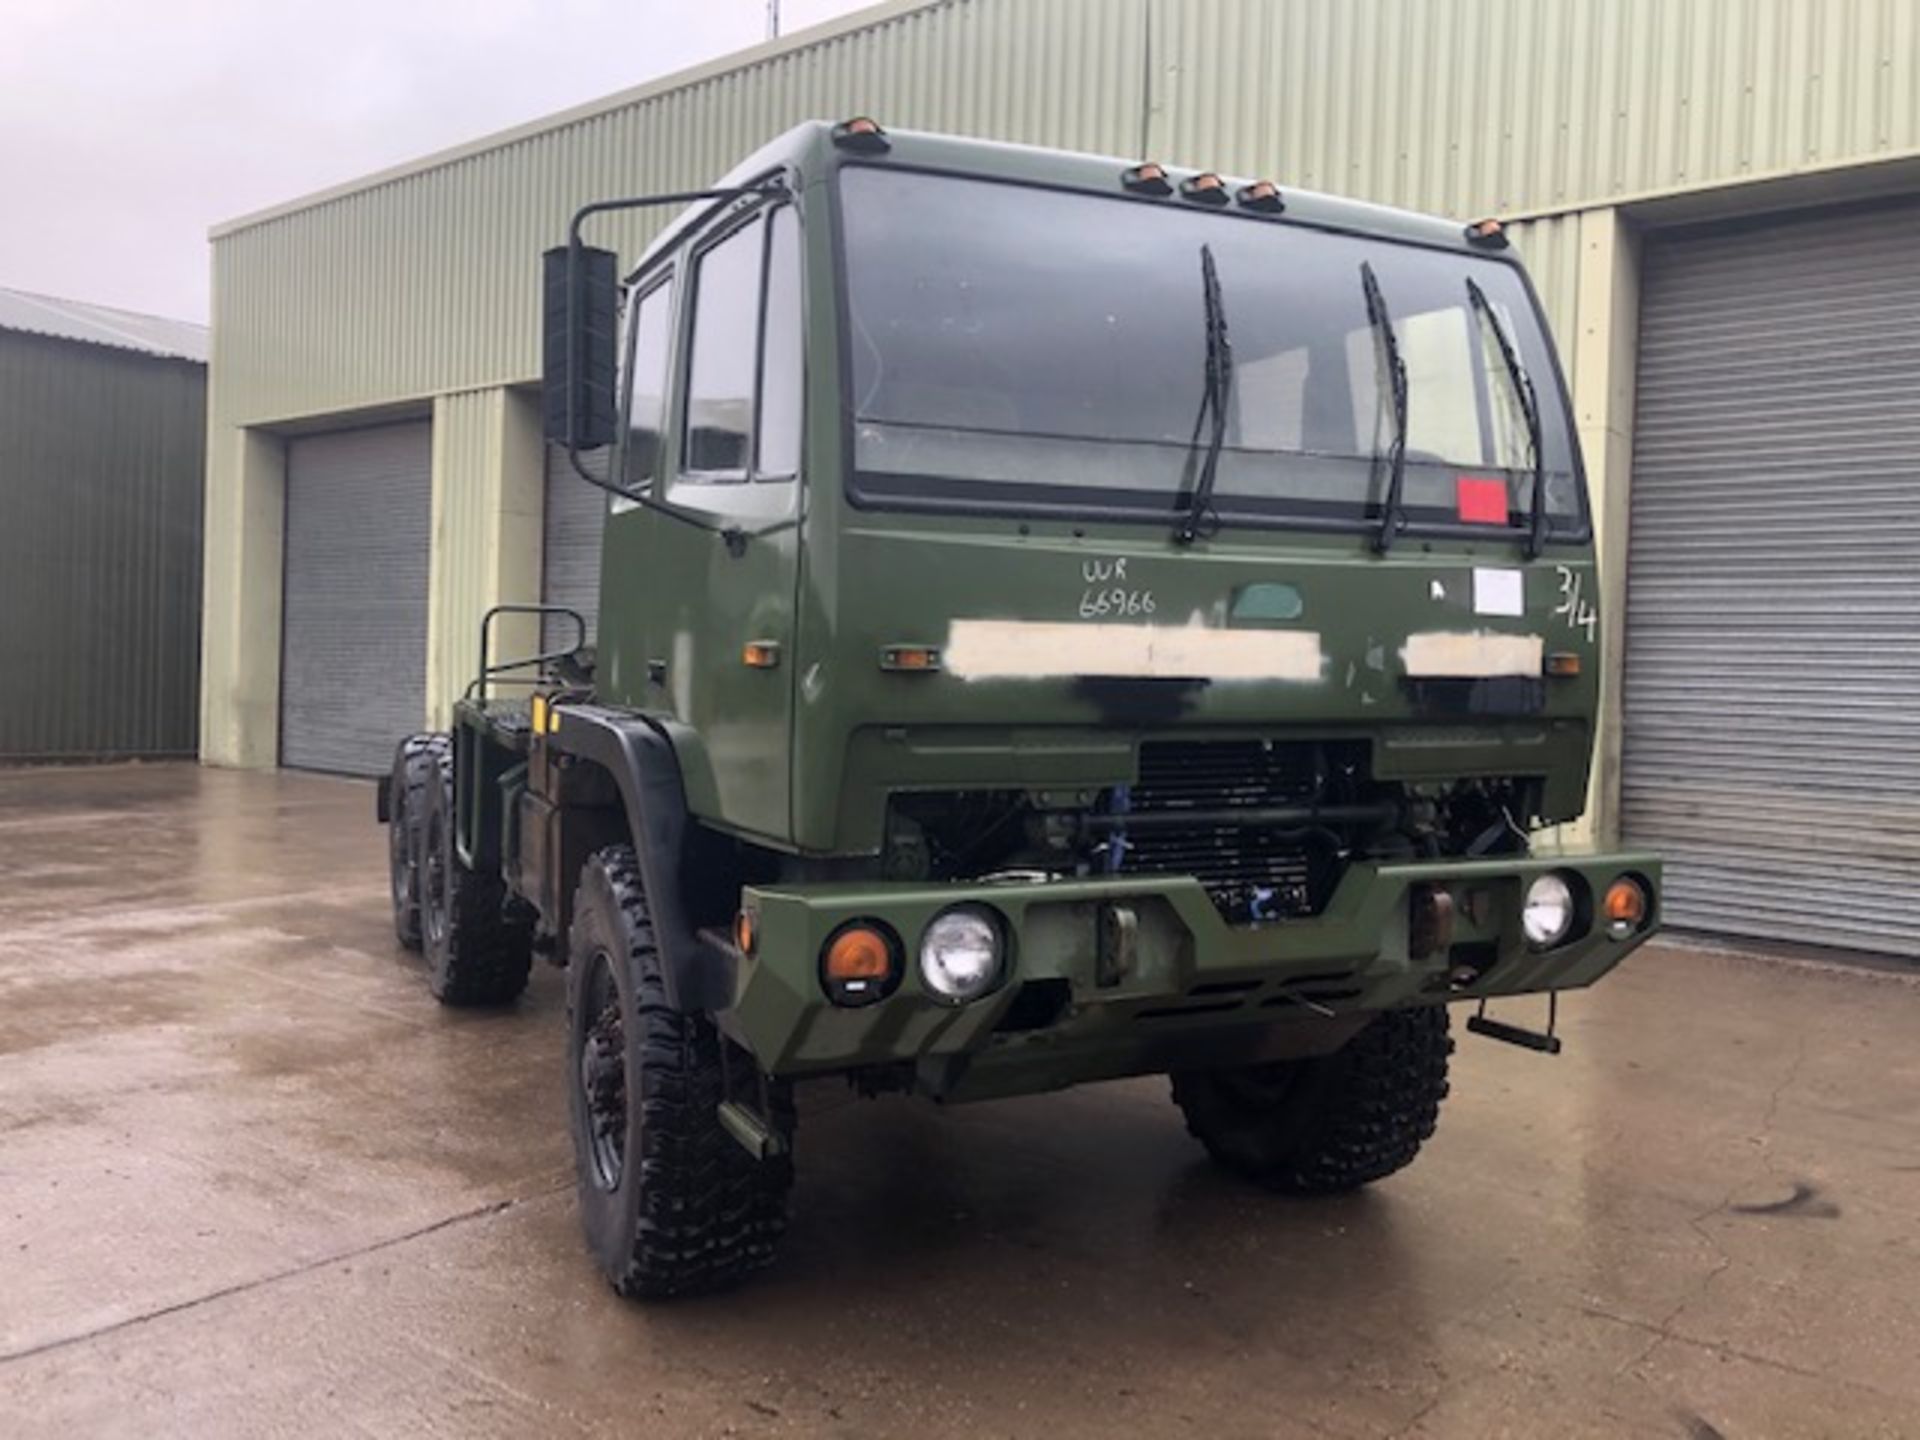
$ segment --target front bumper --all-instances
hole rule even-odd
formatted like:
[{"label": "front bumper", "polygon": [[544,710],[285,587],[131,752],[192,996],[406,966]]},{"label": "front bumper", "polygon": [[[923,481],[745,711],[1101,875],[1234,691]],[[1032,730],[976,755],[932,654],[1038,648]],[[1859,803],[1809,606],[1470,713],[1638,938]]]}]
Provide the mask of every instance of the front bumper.
[{"label": "front bumper", "polygon": [[[1375,1012],[1404,1006],[1577,988],[1596,981],[1655,931],[1659,910],[1660,863],[1648,854],[1590,854],[1350,865],[1321,915],[1251,926],[1229,926],[1193,878],[1143,875],[1037,883],[867,884],[750,888],[743,903],[755,922],[755,954],[737,959],[733,1003],[720,1022],[775,1076],[792,1077],[884,1067],[910,1067],[914,1088],[953,1100],[1038,1091],[1089,1080],[1208,1063],[1233,1063],[1336,1049]],[[990,906],[1004,918],[1010,953],[1004,985],[969,1005],[946,1004],[923,986],[914,963],[921,935],[935,914],[962,901]],[[904,942],[904,974],[897,990],[877,1003],[849,1010],[829,1003],[818,978],[821,950],[837,927],[854,920],[880,920]],[[1584,902],[1567,941],[1543,952],[1529,948],[1520,928],[1521,899],[1530,880],[1547,870],[1566,874]],[[1597,901],[1614,878],[1638,876],[1653,898],[1646,925],[1626,939],[1613,939],[1593,917]],[[1423,888],[1442,890],[1452,899],[1451,945],[1423,947],[1410,932],[1411,896]],[[1115,909],[1131,918],[1116,944]]]}]

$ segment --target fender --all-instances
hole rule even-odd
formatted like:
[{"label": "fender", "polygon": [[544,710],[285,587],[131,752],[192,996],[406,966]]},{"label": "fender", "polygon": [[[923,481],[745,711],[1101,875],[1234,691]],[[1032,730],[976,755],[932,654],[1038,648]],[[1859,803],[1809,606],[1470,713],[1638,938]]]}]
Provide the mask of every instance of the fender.
[{"label": "fender", "polygon": [[663,731],[646,717],[598,706],[569,704],[558,709],[559,729],[548,741],[556,750],[595,764],[612,777],[621,795],[648,903],[669,1004],[681,1012],[722,1010],[732,1003],[732,967],[723,948],[703,942],[693,927],[683,894],[682,869],[688,833],[688,808],[678,756]]}]

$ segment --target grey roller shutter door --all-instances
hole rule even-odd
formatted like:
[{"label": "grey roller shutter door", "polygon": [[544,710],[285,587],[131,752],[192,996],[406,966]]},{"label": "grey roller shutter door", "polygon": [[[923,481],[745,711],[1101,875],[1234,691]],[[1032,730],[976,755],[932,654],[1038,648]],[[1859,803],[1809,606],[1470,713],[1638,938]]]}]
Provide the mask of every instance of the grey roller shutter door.
[{"label": "grey roller shutter door", "polygon": [[290,767],[356,775],[379,774],[388,768],[397,739],[424,726],[431,490],[431,426],[417,422],[293,439],[287,449],[280,761]]},{"label": "grey roller shutter door", "polygon": [[[549,445],[544,513],[543,602],[575,608],[587,621],[591,638],[599,601],[601,543],[608,495],[583,480],[572,468],[564,449]],[[549,619],[543,644],[550,647],[567,644],[572,637],[571,621]],[[604,476],[609,451],[597,451],[581,457],[592,474]]]},{"label": "grey roller shutter door", "polygon": [[1920,204],[1908,203],[1651,239],[1646,248],[1632,488],[1624,700],[1623,829],[1627,839],[1667,853],[1670,923],[1725,934],[1920,956],[1920,240]]}]

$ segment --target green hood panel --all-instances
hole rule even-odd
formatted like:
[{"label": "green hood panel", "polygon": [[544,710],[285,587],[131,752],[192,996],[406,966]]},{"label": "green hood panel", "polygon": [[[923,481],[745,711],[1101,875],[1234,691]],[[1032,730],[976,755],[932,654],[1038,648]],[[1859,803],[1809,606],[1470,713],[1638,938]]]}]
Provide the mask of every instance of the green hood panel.
[{"label": "green hood panel", "polygon": [[[897,516],[849,511],[830,559],[804,585],[796,674],[795,821],[801,846],[847,853],[874,849],[888,789],[1095,786],[1127,781],[1138,739],[1152,733],[1278,732],[1373,739],[1377,775],[1413,778],[1485,773],[1564,775],[1577,810],[1596,696],[1597,626],[1575,598],[1594,593],[1591,550],[1581,546],[1528,563],[1509,534],[1484,542],[1406,540],[1382,557],[1362,537],[1233,530],[1185,548],[1148,526],[1069,526],[984,518]],[[939,651],[938,669],[885,669],[886,651],[923,646]],[[1577,677],[1542,678],[1545,654],[1578,656]]]}]

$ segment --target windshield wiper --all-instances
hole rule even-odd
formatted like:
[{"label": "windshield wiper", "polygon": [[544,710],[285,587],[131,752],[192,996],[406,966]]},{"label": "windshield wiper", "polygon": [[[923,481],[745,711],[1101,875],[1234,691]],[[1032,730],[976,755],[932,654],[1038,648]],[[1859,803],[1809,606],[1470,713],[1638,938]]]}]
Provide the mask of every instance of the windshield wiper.
[{"label": "windshield wiper", "polygon": [[1540,416],[1535,388],[1487,297],[1476,281],[1469,277],[1466,281],[1470,301],[1491,329],[1526,423],[1532,470],[1532,494],[1530,508],[1530,527],[1526,555],[1528,559],[1538,558],[1549,532],[1545,503],[1546,473]]},{"label": "windshield wiper", "polygon": [[1387,380],[1389,384],[1395,427],[1388,454],[1389,478],[1380,527],[1375,540],[1375,550],[1383,554],[1390,549],[1402,524],[1402,502],[1408,422],[1407,373],[1387,307],[1371,264],[1363,261],[1360,268],[1369,322],[1378,338],[1387,363]]},{"label": "windshield wiper", "polygon": [[1210,246],[1203,244],[1200,251],[1202,271],[1206,345],[1205,387],[1190,446],[1190,456],[1199,443],[1201,428],[1211,416],[1211,428],[1187,510],[1173,532],[1174,541],[1183,545],[1194,542],[1211,510],[1211,500],[1228,425],[1227,408],[1233,377],[1233,356],[1216,263]]}]

